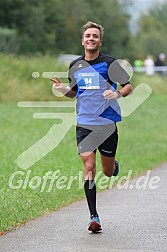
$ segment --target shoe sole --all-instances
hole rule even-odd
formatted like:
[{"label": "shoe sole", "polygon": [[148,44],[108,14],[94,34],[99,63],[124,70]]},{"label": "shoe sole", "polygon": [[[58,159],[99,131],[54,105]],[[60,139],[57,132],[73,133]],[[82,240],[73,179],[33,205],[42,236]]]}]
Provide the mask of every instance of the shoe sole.
[{"label": "shoe sole", "polygon": [[102,230],[101,226],[98,222],[94,221],[92,221],[88,228],[88,230],[93,232],[97,232]]}]

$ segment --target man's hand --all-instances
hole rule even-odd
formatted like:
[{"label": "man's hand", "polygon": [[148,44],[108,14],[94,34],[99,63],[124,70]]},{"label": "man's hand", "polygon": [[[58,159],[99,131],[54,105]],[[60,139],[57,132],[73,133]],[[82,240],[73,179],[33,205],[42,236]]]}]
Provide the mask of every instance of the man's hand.
[{"label": "man's hand", "polygon": [[118,92],[114,92],[111,90],[106,90],[103,94],[105,99],[117,99],[119,97],[117,93]]},{"label": "man's hand", "polygon": [[54,78],[56,79],[50,78],[50,80],[54,82],[53,84],[53,88],[54,88],[60,92],[62,92],[64,95],[67,91],[68,92],[67,88],[63,85],[58,77]]},{"label": "man's hand", "polygon": [[77,91],[72,90],[68,85],[67,87],[63,85],[58,77],[54,78],[56,79],[50,78],[49,79],[54,82],[53,84],[53,88],[60,92],[65,96],[70,98],[74,98],[76,95]]}]

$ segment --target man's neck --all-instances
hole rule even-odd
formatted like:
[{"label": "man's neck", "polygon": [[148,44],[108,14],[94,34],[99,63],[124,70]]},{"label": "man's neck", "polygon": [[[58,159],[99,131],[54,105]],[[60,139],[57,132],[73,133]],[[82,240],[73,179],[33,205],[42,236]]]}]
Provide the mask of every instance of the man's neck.
[{"label": "man's neck", "polygon": [[99,55],[99,51],[94,51],[96,52],[90,51],[85,51],[85,60],[90,61],[96,59]]}]

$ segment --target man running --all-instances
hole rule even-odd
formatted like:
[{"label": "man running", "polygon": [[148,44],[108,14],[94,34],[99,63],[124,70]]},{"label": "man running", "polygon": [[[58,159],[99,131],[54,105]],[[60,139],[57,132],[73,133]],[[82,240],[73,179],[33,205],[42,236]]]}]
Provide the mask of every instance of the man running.
[{"label": "man running", "polygon": [[[77,119],[76,134],[78,150],[84,167],[84,188],[88,205],[90,212],[90,221],[88,225],[88,230],[94,232],[101,231],[101,226],[99,216],[96,207],[96,187],[94,179],[96,172],[96,150],[99,150],[101,157],[101,162],[103,173],[109,177],[118,175],[119,167],[118,163],[115,159],[118,139],[118,135],[116,123],[121,121],[121,117],[120,108],[117,101],[118,98],[127,96],[133,89],[128,79],[126,80],[127,75],[124,70],[121,72],[119,67],[113,68],[112,65],[115,60],[113,57],[103,54],[99,50],[102,44],[102,40],[104,32],[104,28],[100,25],[89,21],[82,28],[82,45],[84,48],[84,55],[75,60],[70,64],[69,73],[69,86],[65,87],[58,78],[50,79],[54,82],[53,87],[69,98],[77,97]],[[118,83],[114,82],[112,77],[113,73],[113,69],[118,69],[117,75],[121,75],[122,82],[118,81],[121,88],[118,92],[117,90]]]}]

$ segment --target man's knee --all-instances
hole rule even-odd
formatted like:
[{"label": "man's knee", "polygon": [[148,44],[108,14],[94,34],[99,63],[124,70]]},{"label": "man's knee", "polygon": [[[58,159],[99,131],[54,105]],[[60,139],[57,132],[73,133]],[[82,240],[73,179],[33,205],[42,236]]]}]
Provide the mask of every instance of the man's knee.
[{"label": "man's knee", "polygon": [[95,171],[96,169],[94,164],[88,164],[84,166],[84,169],[85,177],[90,180],[94,179],[95,175]]},{"label": "man's knee", "polygon": [[95,172],[95,165],[93,164],[89,164],[85,165],[85,170],[87,173],[90,172]]}]

